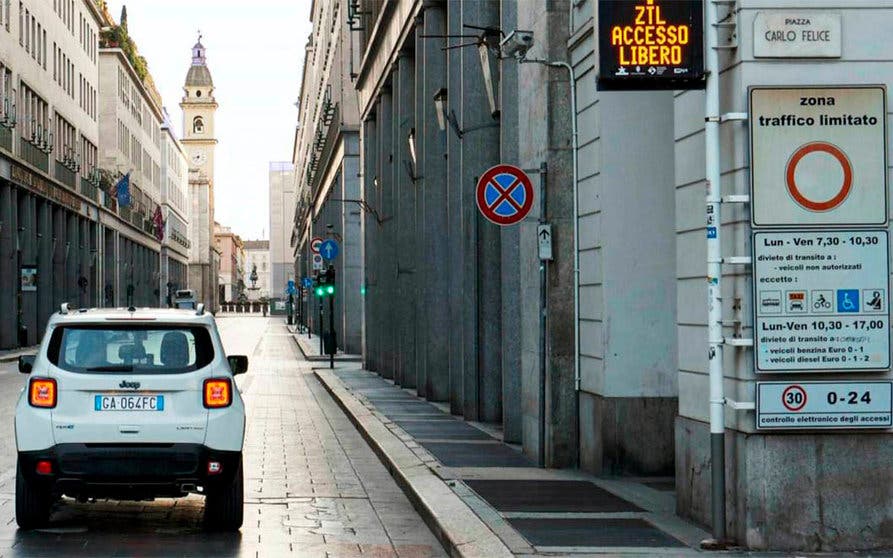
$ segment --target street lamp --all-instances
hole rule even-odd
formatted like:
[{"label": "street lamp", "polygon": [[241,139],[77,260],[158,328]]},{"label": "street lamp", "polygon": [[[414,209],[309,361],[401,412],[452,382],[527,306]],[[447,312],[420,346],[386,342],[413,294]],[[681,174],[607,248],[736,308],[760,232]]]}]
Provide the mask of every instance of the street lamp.
[{"label": "street lamp", "polygon": [[417,164],[416,144],[415,137],[415,128],[412,128],[409,133],[407,138],[409,150],[412,162],[414,169]]},{"label": "street lamp", "polygon": [[415,128],[412,128],[407,137],[409,152],[411,161],[404,161],[410,179],[414,184],[420,177],[416,175],[417,163],[416,138],[415,137]]},{"label": "street lamp", "polygon": [[434,95],[434,100],[438,125],[441,131],[446,131],[446,116],[445,111],[447,99],[447,88],[440,88]]},{"label": "street lamp", "polygon": [[434,94],[434,99],[437,115],[438,125],[442,131],[446,129],[447,122],[460,140],[464,136],[464,131],[460,128],[455,114],[453,110],[448,108],[448,93],[446,88],[441,88]]},{"label": "street lamp", "polygon": [[490,109],[491,116],[495,119],[499,118],[499,111],[496,102],[496,96],[492,77],[492,73],[489,54],[490,50],[486,42],[483,41],[478,44],[478,49],[482,71]]}]

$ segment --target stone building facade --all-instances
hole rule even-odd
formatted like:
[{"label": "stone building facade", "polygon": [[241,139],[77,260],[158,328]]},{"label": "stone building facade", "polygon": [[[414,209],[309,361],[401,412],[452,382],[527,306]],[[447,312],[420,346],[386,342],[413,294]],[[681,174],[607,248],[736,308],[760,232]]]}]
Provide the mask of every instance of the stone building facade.
[{"label": "stone building facade", "polygon": [[[359,195],[362,283],[358,302],[343,297],[344,314],[362,315],[363,365],[470,421],[487,423],[543,467],[580,468],[598,475],[675,476],[677,513],[708,527],[711,520],[710,396],[708,374],[707,238],[710,234],[705,198],[705,96],[703,91],[598,91],[598,1],[361,0],[355,10],[316,1],[301,102],[324,101],[331,74],[315,57],[338,52],[327,33],[334,23],[345,30],[350,52],[340,62],[358,100],[360,171]],[[758,381],[784,378],[754,372],[751,269],[743,258],[723,264],[724,414],[726,433],[726,531],[735,542],[754,549],[843,551],[888,548],[892,543],[890,430],[784,433],[757,431],[753,406]],[[739,201],[748,194],[751,159],[747,119],[749,86],[888,85],[891,7],[883,2],[718,1],[720,40],[722,134],[722,185],[737,201],[726,206],[721,225],[725,258],[751,254],[750,209]],[[328,128],[318,127],[297,135],[298,172],[310,177],[310,187],[299,199],[295,243],[302,271],[309,274],[309,241],[350,211],[339,207],[338,172],[322,173]],[[786,13],[841,22],[840,52],[811,59],[791,51],[782,57],[757,55],[761,17]],[[517,225],[499,228],[481,216],[474,201],[477,178],[498,162],[525,168],[535,184],[536,197],[531,214]],[[534,40],[522,59],[504,53],[498,43],[513,30],[531,31]],[[537,226],[551,223],[553,259],[543,265],[537,256]],[[848,380],[890,380],[890,371],[849,374]],[[301,128],[315,126],[315,111],[302,106]],[[828,375],[806,374],[803,381],[830,379]]]}]

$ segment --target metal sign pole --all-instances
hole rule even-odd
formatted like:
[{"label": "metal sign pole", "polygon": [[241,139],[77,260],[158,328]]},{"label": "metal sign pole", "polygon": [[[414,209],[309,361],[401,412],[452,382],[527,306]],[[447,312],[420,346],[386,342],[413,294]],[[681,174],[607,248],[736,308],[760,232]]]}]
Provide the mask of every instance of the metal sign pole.
[{"label": "metal sign pole", "polygon": [[708,331],[709,393],[711,452],[711,486],[712,524],[714,539],[719,543],[725,539],[725,462],[724,443],[725,433],[724,422],[723,355],[722,302],[721,207],[722,198],[720,152],[720,106],[717,10],[716,0],[707,0],[706,5],[706,41],[705,58],[707,75],[705,108],[706,212],[707,231]]},{"label": "metal sign pole", "polygon": [[[334,304],[334,294],[330,294],[329,299],[329,345],[335,345],[335,327]],[[330,369],[334,369],[334,357],[337,350],[337,346],[329,346],[330,365]]]},{"label": "metal sign pole", "polygon": [[323,309],[323,301],[321,297],[317,297],[318,303],[318,326],[317,326],[320,343],[320,353],[321,355],[325,354],[324,343],[324,332]]}]

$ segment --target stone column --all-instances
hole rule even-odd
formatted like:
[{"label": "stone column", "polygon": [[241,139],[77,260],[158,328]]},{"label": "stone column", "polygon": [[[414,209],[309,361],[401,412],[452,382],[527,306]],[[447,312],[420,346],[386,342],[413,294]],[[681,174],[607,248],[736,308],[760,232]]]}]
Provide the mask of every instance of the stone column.
[{"label": "stone column", "polygon": [[416,353],[416,317],[418,313],[416,276],[417,262],[415,230],[416,224],[416,185],[414,181],[415,169],[409,147],[409,138],[411,131],[415,136],[415,58],[409,54],[401,54],[397,61],[398,69],[394,77],[394,89],[396,125],[396,136],[394,140],[394,162],[396,166],[395,225],[395,243],[393,247],[395,255],[397,294],[392,300],[396,313],[395,331],[398,337],[398,357],[396,365],[395,376],[403,387],[412,388],[417,386]]},{"label": "stone column", "polygon": [[[19,197],[19,228],[18,237],[19,257],[18,274],[24,265],[33,266],[37,264],[37,247],[38,243],[37,230],[36,200],[34,196],[29,194],[24,194]],[[21,324],[27,328],[27,345],[33,345],[37,343],[42,332],[38,332],[38,297],[40,290],[23,292],[17,284],[20,300]]]},{"label": "stone column", "polygon": [[[376,371],[380,369],[379,336],[379,311],[377,302],[381,295],[380,284],[378,280],[379,264],[377,260],[379,233],[379,226],[376,213],[364,209],[362,227],[365,292],[363,303],[364,307],[363,340],[364,367],[369,370]],[[378,176],[379,161],[378,152],[378,135],[376,115],[377,108],[363,124],[364,128],[362,141],[363,147],[363,178],[361,184],[362,200],[376,212],[380,212],[377,193],[374,183]]]},{"label": "stone column", "polygon": [[[447,86],[447,54],[442,50],[446,45],[446,40],[426,38],[417,40],[417,102],[416,133],[419,157],[418,208],[418,276],[421,281],[420,295],[419,330],[422,340],[418,360],[420,379],[419,392],[434,401],[450,401],[449,359],[451,326],[449,312],[449,244],[447,239],[453,233],[448,228],[447,170],[446,147],[447,135],[454,133],[449,129],[440,131],[434,98],[436,93]],[[445,8],[439,5],[426,8],[423,14],[424,34],[430,36],[443,35],[447,32]]]},{"label": "stone column", "polygon": [[65,289],[66,295],[66,301],[73,306],[79,306],[79,296],[80,290],[77,284],[80,260],[79,255],[79,219],[77,215],[69,211],[66,211],[66,216],[67,235],[64,253],[66,286]]},{"label": "stone column", "polygon": [[[479,52],[476,48],[465,48],[460,50],[462,69],[459,120],[464,133],[462,140],[462,168],[460,176],[463,196],[461,208],[463,221],[464,277],[467,295],[463,322],[465,366],[464,380],[466,392],[464,413],[467,419],[498,423],[502,420],[501,383],[501,311],[500,270],[501,256],[499,227],[485,220],[480,214],[474,201],[477,179],[499,161],[499,128],[491,113]],[[462,5],[462,21],[479,26],[499,26],[499,8],[497,3],[479,2],[475,0],[463,0]],[[494,72],[494,82],[498,79]]]},{"label": "stone column", "polygon": [[[502,398],[504,402],[522,402],[521,346],[522,330],[522,305],[533,306],[539,311],[539,298],[530,299],[521,296],[520,238],[521,225],[501,228],[501,301],[502,311],[501,332]],[[518,63],[510,59],[499,62],[500,135],[500,160],[504,163],[518,165],[518,121],[520,113],[518,104],[515,100],[519,88]],[[503,409],[503,437],[505,442],[522,443],[522,404],[504,404]],[[506,30],[518,28],[517,21],[518,4],[514,2],[501,2],[501,29]],[[538,176],[531,174],[537,198],[539,194]],[[538,216],[533,211],[527,221]]]},{"label": "stone column", "polygon": [[[361,226],[363,211],[356,203],[342,202],[344,219],[342,227],[343,235],[343,277],[340,281],[340,295],[343,302],[343,339],[346,352],[359,355],[362,351],[362,322],[363,296],[361,290],[363,282],[363,266]],[[342,165],[342,199],[361,199],[359,156],[359,135],[352,132],[344,134],[345,156]]]},{"label": "stone column", "polygon": [[3,184],[0,188],[0,221],[3,225],[0,229],[0,265],[3,269],[0,273],[0,348],[5,349],[13,348],[17,346],[16,324],[17,320],[17,289],[18,273],[16,263],[16,239],[18,223],[17,217],[16,188],[8,184]]},{"label": "stone column", "polygon": [[65,216],[65,211],[60,207],[56,206],[52,206],[53,220],[53,234],[52,238],[53,246],[53,312],[57,309],[61,303],[66,302],[66,283],[65,279],[66,275],[65,262],[65,245],[67,238],[67,230]]},{"label": "stone column", "polygon": [[394,215],[393,192],[394,188],[393,155],[393,104],[391,91],[387,89],[381,96],[378,124],[379,140],[378,154],[379,158],[379,173],[378,177],[379,189],[378,207],[382,221],[375,254],[380,264],[377,280],[380,295],[377,300],[378,310],[381,316],[377,324],[379,328],[381,352],[379,373],[386,378],[393,378],[395,357],[394,341],[393,299],[397,293],[393,286],[396,279],[396,272],[393,257]]},{"label": "stone column", "polygon": [[[469,285],[464,274],[464,264],[466,257],[462,241],[463,215],[462,207],[466,200],[463,194],[461,175],[461,140],[448,123],[445,133],[447,150],[446,160],[447,192],[447,232],[446,236],[448,263],[448,305],[450,327],[448,331],[449,341],[448,348],[451,414],[462,415],[465,409],[465,398],[469,397],[476,402],[477,396],[476,388],[466,393],[464,380],[466,364],[465,351],[466,336],[463,329],[470,327],[463,317],[467,298],[475,294],[474,285]],[[444,109],[451,116],[461,100],[462,65],[460,49],[447,50],[448,96]],[[463,35],[461,11],[461,0],[449,0],[447,4],[447,21],[448,35]],[[461,45],[463,40],[459,38],[448,39],[449,46]]]},{"label": "stone column", "polygon": [[37,253],[36,258],[38,279],[37,302],[36,310],[37,314],[36,326],[39,331],[39,336],[43,335],[49,317],[53,311],[53,230],[52,207],[50,203],[43,199],[38,199],[36,219]]}]

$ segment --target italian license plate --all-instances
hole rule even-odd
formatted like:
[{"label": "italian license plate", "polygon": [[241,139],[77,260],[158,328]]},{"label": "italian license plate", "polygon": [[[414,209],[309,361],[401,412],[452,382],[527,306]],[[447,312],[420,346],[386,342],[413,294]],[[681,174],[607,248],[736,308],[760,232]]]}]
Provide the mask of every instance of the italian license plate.
[{"label": "italian license plate", "polygon": [[164,411],[164,395],[95,395],[94,402],[94,407],[95,411]]}]

